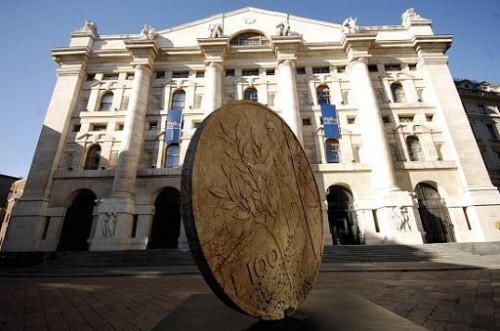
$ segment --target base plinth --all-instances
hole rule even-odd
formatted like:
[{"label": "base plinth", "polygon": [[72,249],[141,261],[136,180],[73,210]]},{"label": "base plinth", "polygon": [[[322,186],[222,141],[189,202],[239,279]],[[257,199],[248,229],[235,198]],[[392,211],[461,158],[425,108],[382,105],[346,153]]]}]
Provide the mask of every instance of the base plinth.
[{"label": "base plinth", "polygon": [[298,311],[287,319],[275,321],[263,321],[234,311],[225,305],[212,293],[191,295],[151,330],[157,331],[202,330],[206,331],[233,330],[276,330],[309,331],[342,330],[426,330],[426,329],[402,317],[351,292],[339,289],[326,289],[324,290],[313,290]]}]

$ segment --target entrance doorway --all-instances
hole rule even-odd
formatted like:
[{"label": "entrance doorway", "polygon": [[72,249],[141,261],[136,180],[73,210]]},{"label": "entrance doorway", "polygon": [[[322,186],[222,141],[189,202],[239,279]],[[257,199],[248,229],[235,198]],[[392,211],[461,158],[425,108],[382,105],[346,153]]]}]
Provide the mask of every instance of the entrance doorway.
[{"label": "entrance doorway", "polygon": [[361,244],[358,223],[354,207],[352,193],[347,189],[338,185],[334,185],[329,187],[327,191],[328,213],[328,218],[330,230],[334,245],[354,245]]},{"label": "entrance doorway", "polygon": [[419,207],[419,213],[426,236],[426,243],[436,243],[451,242],[455,241],[453,227],[448,210],[443,199],[440,196],[437,190],[429,184],[421,183],[416,186],[416,191]]},{"label": "entrance doorway", "polygon": [[91,191],[86,189],[79,192],[72,202],[66,213],[57,250],[60,251],[83,251],[88,250],[88,242],[93,220],[93,210],[95,205],[96,195]]},{"label": "entrance doorway", "polygon": [[181,216],[180,209],[180,193],[176,188],[168,187],[161,192],[156,199],[155,204],[155,213],[153,219],[151,234],[149,243],[148,244],[148,249],[171,248],[178,248],[178,240],[180,233]]}]

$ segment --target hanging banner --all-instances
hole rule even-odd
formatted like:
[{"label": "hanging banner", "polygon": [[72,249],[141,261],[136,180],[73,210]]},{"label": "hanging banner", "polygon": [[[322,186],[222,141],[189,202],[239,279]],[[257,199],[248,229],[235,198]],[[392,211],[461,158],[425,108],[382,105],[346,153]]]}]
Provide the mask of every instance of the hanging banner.
[{"label": "hanging banner", "polygon": [[181,126],[182,108],[173,108],[169,110],[167,118],[166,129],[164,139],[165,143],[169,144],[172,143],[179,143],[181,134]]},{"label": "hanging banner", "polygon": [[337,138],[335,139],[341,138],[340,128],[339,126],[337,114],[336,110],[335,105],[327,104],[320,104],[321,110],[324,129],[324,135],[326,139],[333,138]]}]

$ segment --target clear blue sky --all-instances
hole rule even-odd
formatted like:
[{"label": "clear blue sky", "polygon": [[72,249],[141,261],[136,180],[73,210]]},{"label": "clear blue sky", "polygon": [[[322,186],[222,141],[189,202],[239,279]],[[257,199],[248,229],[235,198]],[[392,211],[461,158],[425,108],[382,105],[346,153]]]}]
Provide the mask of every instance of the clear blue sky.
[{"label": "clear blue sky", "polygon": [[432,20],[434,33],[455,35],[453,45],[448,53],[451,71],[454,77],[474,79],[500,83],[500,39],[498,35],[500,18],[500,0],[465,1],[451,0],[366,0],[348,1],[326,0],[305,1],[291,0],[236,0],[230,1],[198,0],[143,0],[139,1],[123,0],[1,0],[0,7],[0,174],[14,176],[27,176],[42,124],[55,82],[56,64],[51,60],[50,48],[68,46],[70,33],[80,28],[86,18],[96,22],[100,34],[115,34],[138,33],[146,23],[160,30],[209,16],[250,6],[275,11],[285,12],[292,15],[339,23],[349,16],[358,17],[358,25],[388,25],[401,24],[400,16],[405,9],[413,7],[424,17]]}]

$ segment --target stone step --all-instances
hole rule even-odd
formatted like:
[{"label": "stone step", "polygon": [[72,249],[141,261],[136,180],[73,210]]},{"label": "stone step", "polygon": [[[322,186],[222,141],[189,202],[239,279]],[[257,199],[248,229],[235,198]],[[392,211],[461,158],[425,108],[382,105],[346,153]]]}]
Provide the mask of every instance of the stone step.
[{"label": "stone step", "polygon": [[[36,252],[26,253],[4,252],[0,253],[0,265],[34,265],[38,267],[116,267],[139,266],[194,265],[194,261],[189,251],[172,249],[155,249],[151,250],[98,251],[58,252]],[[331,263],[340,262],[345,263],[354,262],[390,262],[471,259],[480,255],[470,253],[464,249],[464,244],[450,243],[446,244],[407,245],[362,245],[324,246],[323,262]]]}]

